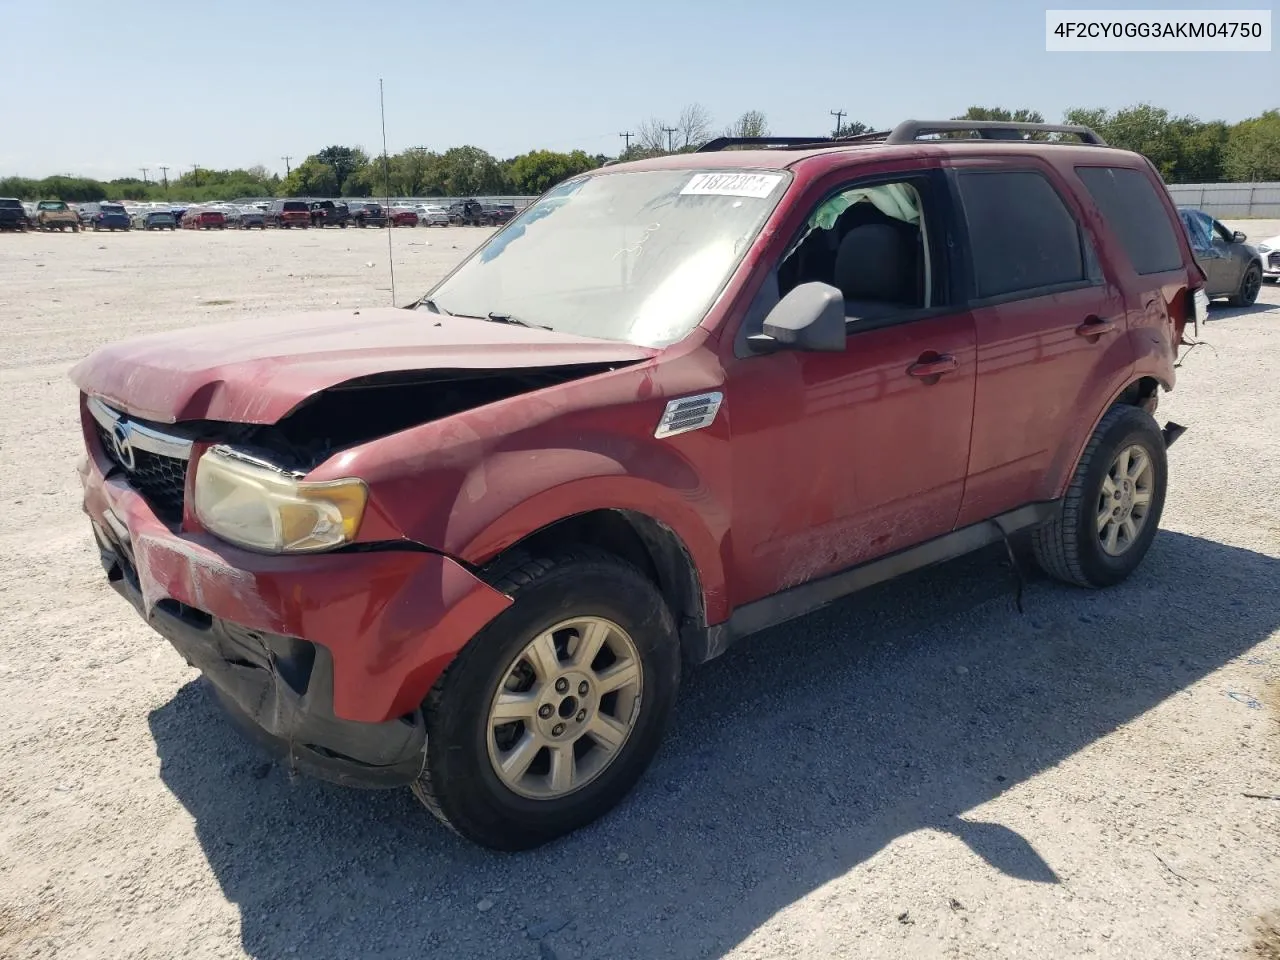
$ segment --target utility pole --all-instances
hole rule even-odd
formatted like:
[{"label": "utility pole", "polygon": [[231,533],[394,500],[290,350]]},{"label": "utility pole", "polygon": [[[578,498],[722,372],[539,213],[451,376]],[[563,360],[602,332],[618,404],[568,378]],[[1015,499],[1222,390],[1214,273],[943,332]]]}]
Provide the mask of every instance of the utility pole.
[{"label": "utility pole", "polygon": [[629,152],[630,146],[630,139],[636,135],[632,132],[628,131],[626,132],[619,133],[620,137],[624,138],[625,144],[624,155]]},{"label": "utility pole", "polygon": [[149,168],[139,168],[143,174],[144,185],[148,185],[148,178]]},{"label": "utility pole", "polygon": [[285,155],[280,158],[286,163],[286,178],[290,175],[291,171],[290,166],[290,162],[292,158],[290,155]]},{"label": "utility pole", "polygon": [[668,142],[668,153],[674,152],[673,141],[673,135],[677,132],[677,128],[663,127],[662,130],[667,134]]},{"label": "utility pole", "polygon": [[828,113],[836,118],[836,127],[833,136],[838,137],[842,126],[842,119],[848,112],[841,110],[834,111]]},{"label": "utility pole", "polygon": [[168,187],[167,174],[168,167],[162,165],[158,167],[162,170],[163,184],[167,196]]}]

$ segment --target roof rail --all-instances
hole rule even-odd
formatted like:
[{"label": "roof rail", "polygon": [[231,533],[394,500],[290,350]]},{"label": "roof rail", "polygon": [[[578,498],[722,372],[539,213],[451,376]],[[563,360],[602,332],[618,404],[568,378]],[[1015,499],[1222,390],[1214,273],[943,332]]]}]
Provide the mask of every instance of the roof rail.
[{"label": "roof rail", "polygon": [[713,139],[698,148],[696,152],[717,152],[733,146],[753,146],[760,147],[777,146],[792,147],[812,145],[823,145],[838,142],[829,137],[776,137],[772,136],[754,137],[741,137],[725,136]]},{"label": "roof rail", "polygon": [[974,120],[951,120],[929,121],[907,120],[898,124],[884,141],[888,144],[902,144],[915,142],[923,134],[947,132],[968,132],[977,133],[979,139],[1022,140],[1020,134],[1024,132],[1065,133],[1075,134],[1083,143],[1099,146],[1106,146],[1105,141],[1089,127],[1080,125],[1054,124],[1008,121]]}]

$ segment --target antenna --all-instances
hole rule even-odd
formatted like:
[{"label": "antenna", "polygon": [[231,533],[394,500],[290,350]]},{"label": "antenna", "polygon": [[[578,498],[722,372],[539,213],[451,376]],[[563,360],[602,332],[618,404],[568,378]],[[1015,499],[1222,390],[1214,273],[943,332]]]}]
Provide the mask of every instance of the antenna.
[{"label": "antenna", "polygon": [[383,153],[385,200],[385,214],[388,218],[386,227],[387,233],[388,254],[390,273],[392,306],[394,307],[396,298],[395,293],[394,259],[393,260],[391,235],[394,225],[391,219],[390,200],[389,160],[387,149],[385,117],[385,103],[383,91],[383,79],[379,77],[380,110],[381,114]]}]

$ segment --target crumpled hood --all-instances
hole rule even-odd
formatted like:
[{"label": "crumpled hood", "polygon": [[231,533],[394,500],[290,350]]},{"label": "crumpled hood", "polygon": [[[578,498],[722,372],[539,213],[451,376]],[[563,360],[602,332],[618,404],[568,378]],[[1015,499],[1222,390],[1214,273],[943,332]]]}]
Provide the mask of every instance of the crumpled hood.
[{"label": "crumpled hood", "polygon": [[275,423],[310,395],[346,381],[378,374],[434,370],[496,370],[639,361],[657,354],[654,349],[546,330],[397,308],[363,308],[254,319],[192,328],[139,337],[102,347],[71,369],[70,378],[82,390],[140,418],[167,423],[199,419],[258,424]]}]

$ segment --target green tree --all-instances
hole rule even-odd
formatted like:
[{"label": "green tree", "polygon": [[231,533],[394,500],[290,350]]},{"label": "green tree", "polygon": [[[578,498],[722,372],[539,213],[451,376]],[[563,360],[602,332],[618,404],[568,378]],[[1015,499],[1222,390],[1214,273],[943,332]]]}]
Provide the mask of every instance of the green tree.
[{"label": "green tree", "polygon": [[1280,181],[1280,112],[1274,109],[1264,112],[1261,116],[1240,122],[1230,129],[1224,151],[1224,170],[1228,178],[1235,181]]},{"label": "green tree", "polygon": [[864,123],[859,121],[847,121],[840,124],[835,133],[835,137],[850,137],[871,132],[871,127]]},{"label": "green tree", "polygon": [[[1040,112],[1024,108],[1014,110],[998,107],[970,106],[962,115],[952,118],[956,120],[991,121],[1026,123],[1045,123],[1044,117]],[[1049,135],[1038,130],[1029,133],[1027,138],[1033,140],[1047,140]],[[950,136],[965,138],[970,134],[962,132]]]},{"label": "green tree", "polygon": [[313,155],[303,161],[285,178],[282,187],[285,196],[339,196],[337,175],[333,168]]},{"label": "green tree", "polygon": [[333,145],[319,151],[308,159],[314,159],[328,166],[332,171],[335,186],[332,192],[337,195],[347,195],[344,191],[344,187],[348,180],[369,164],[369,158],[363,150],[357,147]]},{"label": "green tree", "polygon": [[442,194],[450,196],[468,196],[498,193],[504,190],[505,185],[500,164],[493,156],[478,147],[468,145],[448,149],[440,158],[442,177]]},{"label": "green tree", "polygon": [[581,150],[570,153],[560,153],[539,149],[515,158],[510,163],[508,174],[512,191],[523,194],[538,195],[567,178],[594,168],[597,164]]}]

